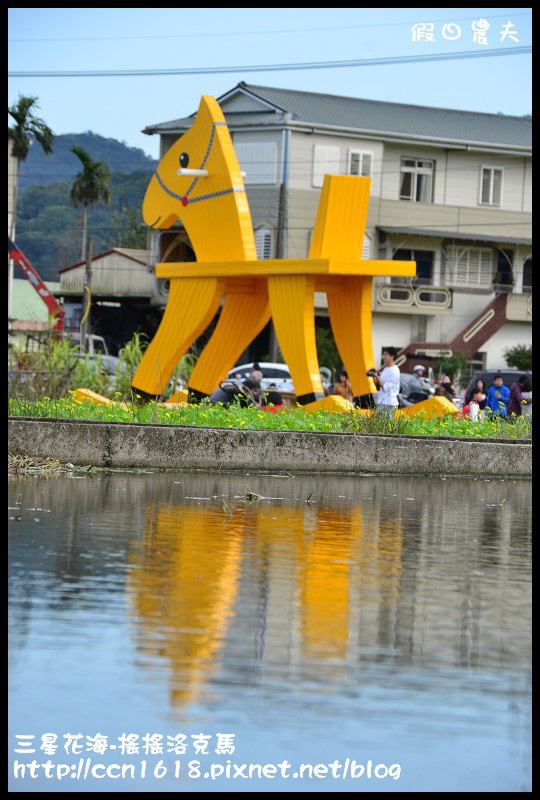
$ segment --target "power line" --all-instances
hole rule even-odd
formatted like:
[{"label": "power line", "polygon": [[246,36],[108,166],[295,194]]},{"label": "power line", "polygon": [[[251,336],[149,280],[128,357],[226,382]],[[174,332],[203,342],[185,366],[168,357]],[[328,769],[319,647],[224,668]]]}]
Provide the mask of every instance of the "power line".
[{"label": "power line", "polygon": [[352,67],[370,67],[386,65],[400,65],[412,63],[419,63],[520,55],[532,53],[531,45],[484,51],[465,51],[407,56],[398,56],[382,58],[323,62],[286,63],[282,64],[217,67],[173,68],[150,69],[118,70],[17,71],[8,72],[9,77],[122,77],[147,76],[217,74],[226,74],[231,73],[287,71]]}]

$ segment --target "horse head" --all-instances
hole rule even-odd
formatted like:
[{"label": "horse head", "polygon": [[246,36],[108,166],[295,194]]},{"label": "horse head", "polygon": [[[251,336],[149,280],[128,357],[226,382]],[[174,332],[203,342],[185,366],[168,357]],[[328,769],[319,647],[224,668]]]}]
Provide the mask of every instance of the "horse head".
[{"label": "horse head", "polygon": [[255,260],[256,253],[250,212],[242,176],[226,121],[216,100],[209,96],[203,96],[192,127],[175,142],[162,158],[148,186],[143,203],[143,219],[150,228],[168,229],[177,220],[181,221],[189,237],[198,261]]}]

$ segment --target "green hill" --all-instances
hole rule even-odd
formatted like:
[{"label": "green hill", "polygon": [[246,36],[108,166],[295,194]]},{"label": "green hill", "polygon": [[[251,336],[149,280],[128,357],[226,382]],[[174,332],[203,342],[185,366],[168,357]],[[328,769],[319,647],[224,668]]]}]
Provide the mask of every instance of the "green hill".
[{"label": "green hill", "polygon": [[[58,280],[58,269],[81,260],[82,232],[82,209],[75,208],[70,199],[71,181],[45,185],[33,185],[21,194],[17,208],[16,242],[44,280]],[[141,212],[143,197],[152,174],[151,170],[144,172],[140,171],[129,174],[113,173],[111,177],[112,201],[109,206],[97,205],[88,207],[88,234],[93,237],[93,252],[98,253],[113,246],[134,247],[146,247],[146,228],[143,223]]]},{"label": "green hill", "polygon": [[52,155],[46,155],[38,145],[31,146],[28,156],[21,166],[20,187],[21,192],[33,185],[44,185],[67,181],[71,182],[81,168],[81,164],[76,155],[71,152],[71,146],[76,145],[82,147],[95,160],[102,160],[107,164],[111,172],[120,173],[131,173],[142,170],[153,170],[158,163],[140,149],[128,146],[126,143],[88,131],[80,134],[67,134],[55,136]]},{"label": "green hill", "polygon": [[46,156],[40,146],[31,146],[27,160],[22,164],[17,207],[16,242],[44,280],[58,280],[58,269],[80,260],[82,241],[82,210],[74,207],[70,199],[70,190],[75,175],[81,171],[81,162],[71,150],[72,145],[80,146],[95,160],[105,161],[111,173],[112,203],[108,206],[98,205],[89,207],[88,222],[88,234],[92,236],[94,254],[114,246],[146,247],[146,229],[142,221],[141,209],[144,193],[157,162],[138,148],[130,147],[123,142],[89,132],[80,134],[68,134],[55,136],[52,155]]}]

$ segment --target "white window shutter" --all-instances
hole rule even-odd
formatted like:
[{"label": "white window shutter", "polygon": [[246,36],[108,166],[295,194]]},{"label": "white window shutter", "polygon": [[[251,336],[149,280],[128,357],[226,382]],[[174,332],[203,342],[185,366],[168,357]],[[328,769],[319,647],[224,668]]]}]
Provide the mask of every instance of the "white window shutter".
[{"label": "white window shutter", "polygon": [[478,283],[481,288],[489,288],[492,283],[492,270],[493,256],[491,252],[484,249],[480,251],[480,257]]},{"label": "white window shutter", "polygon": [[353,150],[349,150],[348,167],[348,174],[353,175],[364,176],[371,177],[372,173],[373,153],[367,151]]},{"label": "white window shutter", "polygon": [[498,206],[501,204],[502,186],[502,177],[503,173],[501,169],[494,169],[493,172],[492,202],[493,206]]},{"label": "white window shutter", "polygon": [[482,170],[481,189],[480,204],[489,204],[490,200],[491,176],[491,170],[484,168]]},{"label": "white window shutter", "polygon": [[339,148],[319,145],[315,145],[314,150],[313,167],[312,184],[316,187],[322,187],[325,174],[339,174]]},{"label": "white window shutter", "polygon": [[481,288],[490,288],[492,279],[492,274],[493,252],[487,248],[454,248],[452,257],[455,267],[455,284],[457,285]]},{"label": "white window shutter", "polygon": [[363,246],[362,251],[362,260],[370,260],[371,258],[372,244],[372,240],[368,234],[364,234]]},{"label": "white window shutter", "polygon": [[246,173],[244,180],[245,184],[275,184],[277,181],[277,142],[235,142],[234,146],[241,169]]},{"label": "white window shutter", "polygon": [[255,241],[257,256],[258,259],[267,259],[271,258],[272,248],[272,233],[270,229],[266,228],[260,228],[255,231]]},{"label": "white window shutter", "polygon": [[481,176],[480,197],[479,201],[481,205],[485,205],[500,206],[502,197],[503,170],[501,169],[486,167],[482,167],[481,172]]}]

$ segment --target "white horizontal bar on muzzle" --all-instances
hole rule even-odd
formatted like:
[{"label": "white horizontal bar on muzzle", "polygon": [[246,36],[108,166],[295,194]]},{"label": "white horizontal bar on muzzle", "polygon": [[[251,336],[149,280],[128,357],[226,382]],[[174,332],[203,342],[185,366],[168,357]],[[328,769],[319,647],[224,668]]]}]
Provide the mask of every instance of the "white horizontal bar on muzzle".
[{"label": "white horizontal bar on muzzle", "polygon": [[[207,177],[209,173],[208,174],[208,170],[200,169],[181,168],[176,171],[178,176],[203,177]],[[241,171],[241,175],[244,179],[246,177],[246,173],[243,171]]]}]

